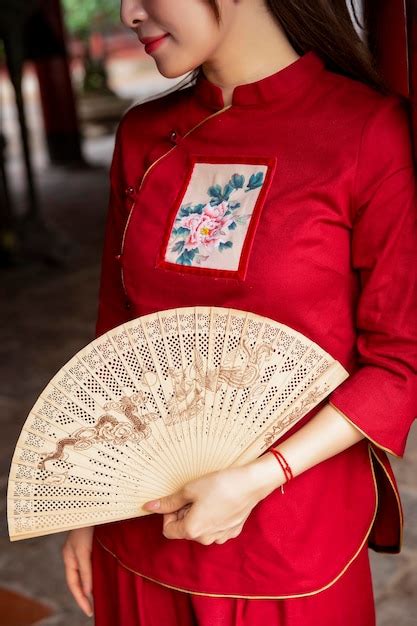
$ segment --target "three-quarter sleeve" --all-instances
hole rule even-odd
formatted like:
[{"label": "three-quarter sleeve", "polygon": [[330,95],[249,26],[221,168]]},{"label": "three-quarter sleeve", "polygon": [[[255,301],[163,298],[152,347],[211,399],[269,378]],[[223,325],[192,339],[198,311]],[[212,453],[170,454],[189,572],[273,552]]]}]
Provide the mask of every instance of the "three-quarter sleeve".
[{"label": "three-quarter sleeve", "polygon": [[124,194],[122,154],[121,139],[122,120],[117,129],[112,160],[109,173],[109,195],[102,253],[97,315],[95,329],[95,336],[97,337],[127,320],[126,298],[122,282],[120,263],[118,259],[120,252],[124,229],[128,218],[128,206]]},{"label": "three-quarter sleeve", "polygon": [[394,96],[385,96],[368,118],[363,130],[352,197],[351,248],[351,266],[358,276],[360,288],[356,304],[356,343],[358,368],[328,396],[329,403],[351,422],[369,439],[379,447],[399,457],[403,456],[410,427],[417,414],[417,212],[416,175],[413,161],[410,128],[407,112],[400,99]]}]

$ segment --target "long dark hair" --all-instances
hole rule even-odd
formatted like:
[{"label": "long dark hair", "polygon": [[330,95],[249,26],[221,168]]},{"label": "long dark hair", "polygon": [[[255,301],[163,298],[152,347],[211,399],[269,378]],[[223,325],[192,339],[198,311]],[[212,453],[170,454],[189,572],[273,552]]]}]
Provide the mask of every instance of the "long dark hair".
[{"label": "long dark hair", "polygon": [[[352,17],[345,0],[266,0],[267,8],[280,24],[294,49],[300,56],[312,48],[324,60],[326,67],[330,70],[363,82],[382,94],[386,95],[394,93],[377,69],[375,60],[368,45],[367,27],[359,22],[354,1],[349,0],[352,14],[357,26],[363,31],[364,39],[359,35],[352,21]],[[198,66],[162,95],[192,85],[199,74],[201,66]],[[218,23],[222,21],[217,0],[206,0],[211,6]]]}]

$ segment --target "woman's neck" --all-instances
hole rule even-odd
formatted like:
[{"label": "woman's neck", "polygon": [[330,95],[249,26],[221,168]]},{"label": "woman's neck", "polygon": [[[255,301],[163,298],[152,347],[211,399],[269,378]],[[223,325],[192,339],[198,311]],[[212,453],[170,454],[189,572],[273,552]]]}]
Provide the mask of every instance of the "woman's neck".
[{"label": "woman's neck", "polygon": [[[234,87],[238,85],[257,81],[286,67],[300,57],[289,41],[284,31],[273,16],[268,13],[257,13],[253,15],[251,11],[247,9],[241,12],[236,11],[236,17],[227,35],[220,46],[216,49],[215,53],[202,64],[202,68],[207,79],[222,89],[225,106],[231,104]],[[252,27],[256,23],[256,28]]]}]

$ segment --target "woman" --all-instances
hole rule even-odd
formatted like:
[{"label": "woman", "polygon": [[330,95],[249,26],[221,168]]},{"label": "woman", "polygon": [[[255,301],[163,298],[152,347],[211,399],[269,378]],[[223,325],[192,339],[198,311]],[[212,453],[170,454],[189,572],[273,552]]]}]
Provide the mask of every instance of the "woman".
[{"label": "woman", "polygon": [[[89,615],[94,605],[96,626],[221,625],[328,626],[371,626],[376,623],[368,549],[399,553],[402,539],[402,510],[396,483],[386,452],[402,457],[417,401],[417,236],[415,182],[407,116],[401,100],[384,89],[353,26],[344,2],[276,0],[122,0],[122,20],[141,39],[159,37],[159,43],[146,46],[164,77],[177,77],[192,69],[200,70],[193,85],[137,105],[125,115],[118,128],[110,176],[111,190],[104,245],[96,336],[140,315],[178,306],[207,305],[234,307],[274,318],[309,336],[343,364],[351,376],[285,434],[270,444],[282,456],[266,453],[247,465],[209,474],[187,484],[181,491],[144,506],[153,514],[69,532],[63,551],[68,584],[81,608]],[[225,214],[225,189],[251,172],[262,177],[262,187],[252,213],[223,234],[222,245],[206,246]],[[173,227],[175,218],[190,217],[180,234]],[[202,203],[192,216],[186,199]]]}]

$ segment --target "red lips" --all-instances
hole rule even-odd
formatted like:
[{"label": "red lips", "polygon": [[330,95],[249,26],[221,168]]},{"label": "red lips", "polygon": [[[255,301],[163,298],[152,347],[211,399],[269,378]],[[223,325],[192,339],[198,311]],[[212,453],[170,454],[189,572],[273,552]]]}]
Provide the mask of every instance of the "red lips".
[{"label": "red lips", "polygon": [[140,41],[145,45],[159,40],[163,38],[169,34],[170,33],[166,33],[164,34],[159,36],[151,37],[147,37],[139,38]]}]

